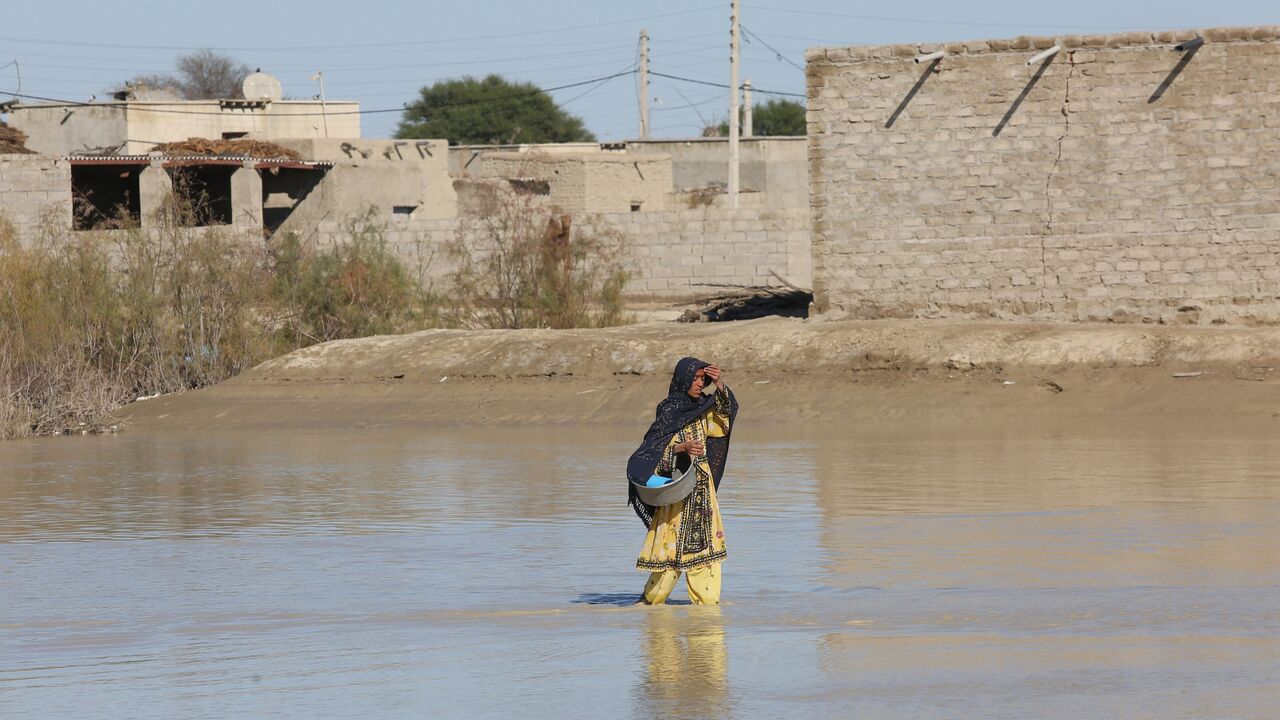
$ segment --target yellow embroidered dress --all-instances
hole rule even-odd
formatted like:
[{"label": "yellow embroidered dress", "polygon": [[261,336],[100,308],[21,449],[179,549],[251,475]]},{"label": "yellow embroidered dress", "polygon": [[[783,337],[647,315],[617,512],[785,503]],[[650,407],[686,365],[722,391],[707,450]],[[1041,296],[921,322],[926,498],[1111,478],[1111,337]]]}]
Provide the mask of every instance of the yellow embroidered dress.
[{"label": "yellow embroidered dress", "polygon": [[[694,459],[697,472],[697,483],[693,492],[682,501],[657,508],[636,564],[638,569],[653,572],[670,570],[678,572],[722,562],[727,556],[723,524],[717,501],[711,468],[705,454]],[[698,419],[675,434],[669,443],[655,472],[668,476],[676,459],[675,446],[692,439],[706,447],[706,438],[726,437],[729,431],[730,417],[729,401],[725,392],[716,392],[716,405]]]}]

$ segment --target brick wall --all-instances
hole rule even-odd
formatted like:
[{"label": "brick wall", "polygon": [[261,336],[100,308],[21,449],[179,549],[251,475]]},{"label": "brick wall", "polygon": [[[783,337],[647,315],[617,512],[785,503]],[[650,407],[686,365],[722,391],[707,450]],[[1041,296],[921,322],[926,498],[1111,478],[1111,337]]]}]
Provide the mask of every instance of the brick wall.
[{"label": "brick wall", "polygon": [[809,287],[812,279],[807,210],[801,209],[782,210],[761,208],[741,209],[703,208],[655,213],[622,213],[587,216],[581,221],[586,229],[612,229],[625,235],[633,266],[634,276],[627,290],[629,296],[680,299],[715,292],[714,284],[737,285],[780,285],[773,272],[800,286]]},{"label": "brick wall", "polygon": [[[1174,51],[1173,45],[1196,36],[1191,32],[1029,38],[930,45],[812,49],[808,52],[809,150],[815,291],[818,308],[863,317],[940,315],[1029,316],[1069,320],[1280,321],[1280,27],[1211,29],[1195,53]],[[1026,66],[1030,55],[1059,41],[1064,49],[1044,65]],[[913,55],[941,49],[948,53],[934,71],[912,62]]]},{"label": "brick wall", "polygon": [[48,220],[51,227],[62,228],[71,226],[71,189],[70,166],[66,161],[43,156],[13,155],[0,155],[0,215],[14,225],[20,238],[35,237]]},{"label": "brick wall", "polygon": [[[812,280],[807,210],[737,209],[702,208],[676,211],[575,215],[574,226],[576,232],[613,232],[623,236],[632,276],[625,294],[634,299],[678,300],[713,293],[715,284],[746,285],[779,285],[773,271],[797,285],[808,287]],[[412,269],[423,268],[426,282],[439,281],[450,268],[442,248],[455,237],[457,219],[420,220],[405,218],[385,218],[386,238]],[[345,235],[343,221],[323,221],[318,226],[313,240],[321,244],[333,242]]]}]

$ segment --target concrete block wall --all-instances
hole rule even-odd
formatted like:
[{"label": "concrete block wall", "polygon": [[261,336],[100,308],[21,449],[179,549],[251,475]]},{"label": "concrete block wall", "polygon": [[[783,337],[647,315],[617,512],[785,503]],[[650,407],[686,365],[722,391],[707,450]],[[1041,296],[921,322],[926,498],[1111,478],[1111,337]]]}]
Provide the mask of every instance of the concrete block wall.
[{"label": "concrete block wall", "polygon": [[72,211],[70,163],[60,159],[34,155],[0,155],[0,216],[13,225],[19,238],[37,237],[44,225],[60,229],[71,225]]},{"label": "concrete block wall", "polygon": [[[1208,29],[1203,46],[1193,53],[1172,49],[1195,32],[1128,33],[1104,36],[1031,37],[945,44],[811,49],[807,54],[810,188],[817,309],[860,317],[983,316],[1084,320],[1280,323],[1280,27]],[[1063,50],[1045,64],[1026,66],[1028,57],[1059,42]],[[948,53],[934,71],[911,58],[936,49]]]},{"label": "concrete block wall", "polygon": [[[693,210],[575,215],[574,232],[607,232],[622,235],[632,276],[625,294],[632,299],[682,300],[717,292],[715,285],[780,285],[773,272],[800,286],[808,287],[812,280],[807,210],[738,209],[701,208]],[[456,236],[459,219],[383,218],[379,219],[388,242],[412,271],[422,270],[424,283],[441,283],[451,267],[444,249]],[[342,239],[347,231],[347,220],[320,221],[309,240],[322,246]]]},{"label": "concrete block wall", "polygon": [[[284,138],[360,138],[359,102],[329,100],[323,104],[309,100],[280,100],[249,107],[217,100],[174,100],[63,104],[18,105],[8,112],[9,124],[29,134],[28,147],[36,152],[53,155],[89,153],[111,150],[125,154],[145,154],[157,143],[184,140],[191,137],[221,138],[225,132],[244,132],[253,138],[272,141]],[[322,123],[317,115],[323,111],[329,113]]]},{"label": "concrete block wall", "polygon": [[569,212],[628,212],[636,203],[646,212],[664,210],[672,185],[672,172],[670,158],[664,155],[633,156],[609,153],[541,153],[491,152],[482,154],[467,167],[468,176],[478,178],[519,178],[544,180],[548,183],[549,201]]},{"label": "concrete block wall", "polygon": [[[743,137],[740,143],[740,183],[742,189],[755,191],[762,204],[777,208],[803,208],[808,206],[808,188],[806,154],[806,139],[802,137]],[[716,184],[727,186],[728,174],[728,137],[707,138],[627,140],[626,152],[633,155],[664,154],[671,158],[673,193]]]},{"label": "concrete block wall", "polygon": [[807,210],[799,209],[782,210],[762,208],[735,209],[708,208],[652,213],[616,213],[585,216],[579,221],[579,231],[610,231],[625,236],[633,276],[626,291],[629,297],[678,300],[711,294],[719,290],[714,285],[781,285],[774,272],[796,285],[810,287],[812,276]]},{"label": "concrete block wall", "polygon": [[303,229],[326,217],[341,217],[373,207],[389,212],[395,206],[413,207],[412,215],[419,219],[449,218],[457,214],[457,199],[448,170],[448,142],[442,139],[404,141],[393,139],[332,138],[283,140],[278,143],[297,151],[306,159],[333,162],[323,179],[291,216],[281,230]]}]

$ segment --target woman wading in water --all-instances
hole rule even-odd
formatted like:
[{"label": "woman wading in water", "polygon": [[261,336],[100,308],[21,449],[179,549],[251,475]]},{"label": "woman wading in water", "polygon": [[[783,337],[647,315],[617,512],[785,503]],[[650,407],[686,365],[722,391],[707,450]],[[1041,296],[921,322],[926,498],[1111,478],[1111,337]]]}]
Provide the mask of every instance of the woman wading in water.
[{"label": "woman wading in water", "polygon": [[[717,366],[686,356],[675,367],[666,399],[658,404],[654,421],[640,446],[628,461],[629,503],[649,530],[636,567],[651,573],[642,598],[646,604],[664,604],[684,571],[693,604],[719,604],[721,584],[720,563],[727,557],[724,530],[716,496],[728,454],[730,435],[739,405]],[[681,501],[655,508],[642,502],[632,483],[646,484],[653,475],[671,477],[674,469],[683,472],[692,465],[696,471],[696,483],[691,493]],[[711,383],[717,388],[713,394],[703,394],[703,389]]]}]

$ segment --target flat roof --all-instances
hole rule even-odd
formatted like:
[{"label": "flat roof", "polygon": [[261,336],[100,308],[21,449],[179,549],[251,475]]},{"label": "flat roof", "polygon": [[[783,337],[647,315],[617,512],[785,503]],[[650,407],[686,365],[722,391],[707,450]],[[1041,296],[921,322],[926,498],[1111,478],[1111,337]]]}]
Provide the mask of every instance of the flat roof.
[{"label": "flat roof", "polygon": [[286,159],[259,158],[248,156],[213,156],[191,155],[183,156],[141,155],[98,156],[88,155],[73,155],[63,158],[73,165],[148,165],[158,161],[162,167],[178,167],[202,165],[241,166],[248,165],[256,169],[287,168],[292,169],[325,169],[333,167],[334,163],[330,161],[298,161]]}]

